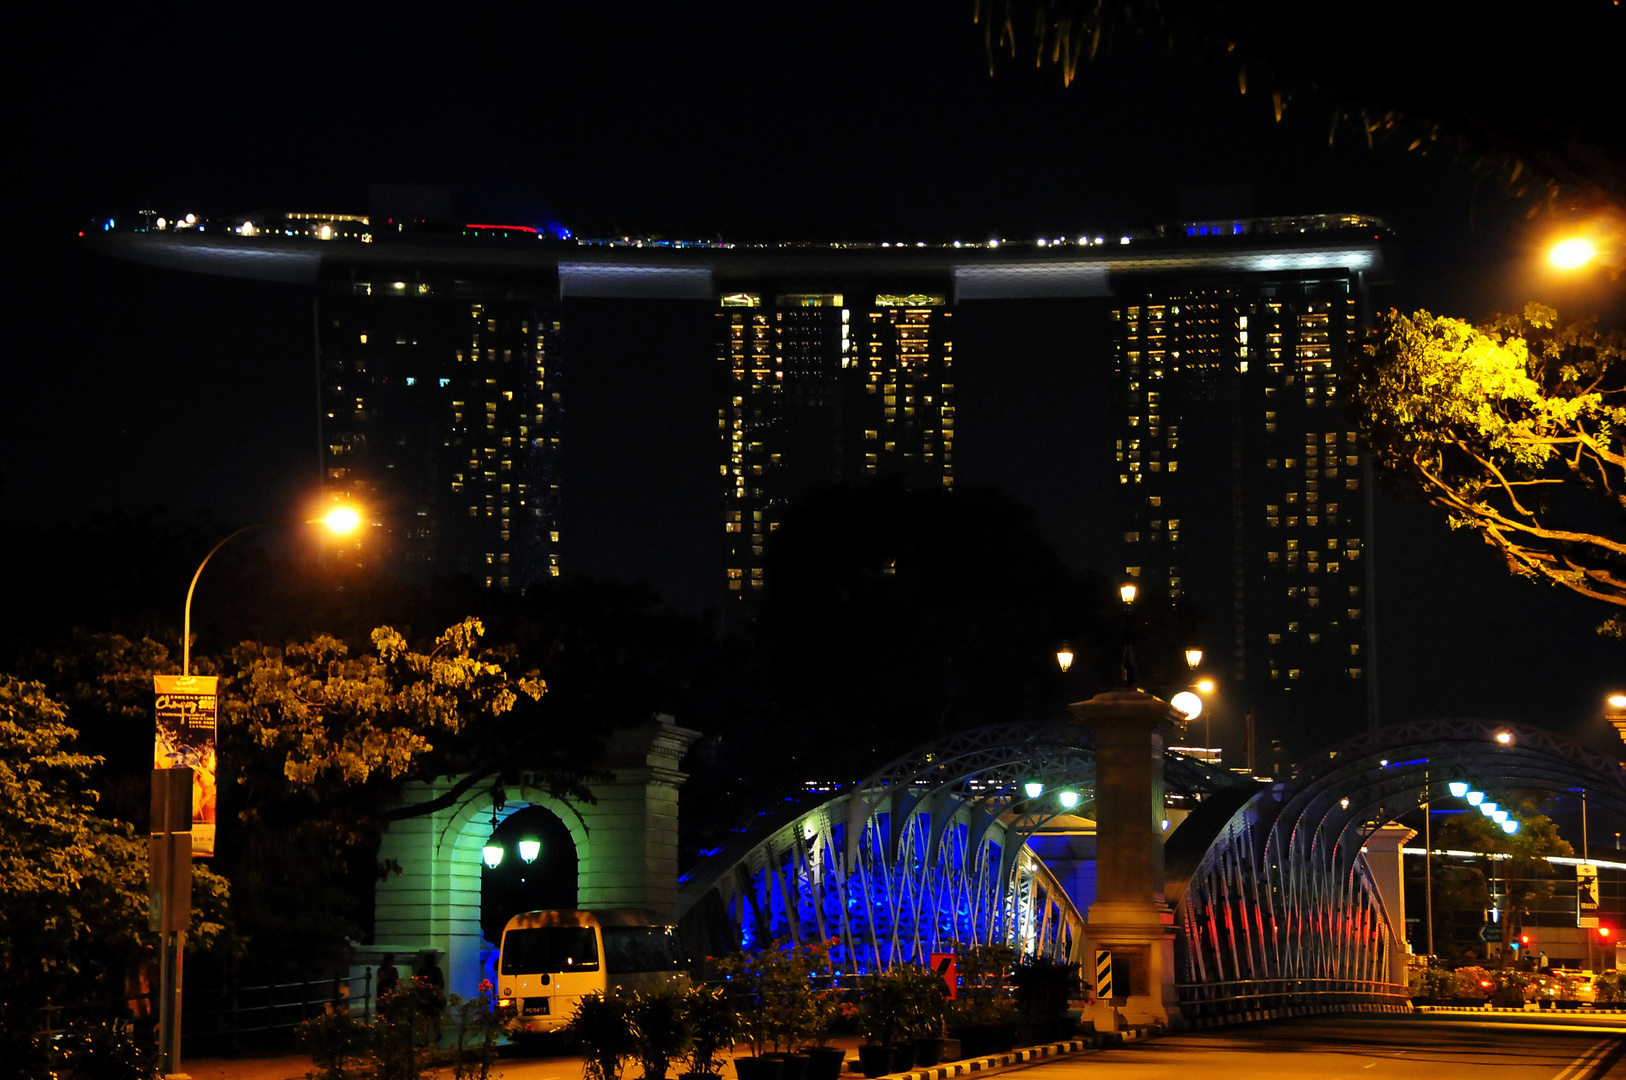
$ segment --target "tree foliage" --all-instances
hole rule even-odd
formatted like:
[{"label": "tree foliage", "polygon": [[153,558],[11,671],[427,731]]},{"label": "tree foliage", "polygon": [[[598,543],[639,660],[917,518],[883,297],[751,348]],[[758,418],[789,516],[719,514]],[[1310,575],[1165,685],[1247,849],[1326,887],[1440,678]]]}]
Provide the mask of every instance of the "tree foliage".
[{"label": "tree foliage", "polygon": [[1257,0],[977,0],[975,11],[992,69],[1002,53],[1055,67],[1070,85],[1082,64],[1110,50],[1118,40],[1160,43],[1183,58],[1232,67],[1240,95],[1251,95],[1280,122],[1291,104],[1313,102],[1327,124],[1329,142],[1350,128],[1371,147],[1385,139],[1425,153],[1444,145],[1464,155],[1478,174],[1498,180],[1511,194],[1543,196],[1551,205],[1626,206],[1626,144],[1616,117],[1614,84],[1621,8],[1605,3],[1568,5],[1560,15],[1531,13],[1519,21],[1519,62],[1500,66],[1485,60],[1506,50],[1508,26],[1477,8],[1455,3],[1419,5],[1398,0],[1373,0],[1354,21],[1337,5]]},{"label": "tree foliage", "polygon": [[541,699],[546,686],[534,675],[510,679],[497,655],[478,650],[485,627],[473,617],[445,630],[428,653],[413,652],[401,634],[386,626],[372,632],[373,653],[352,657],[343,641],[324,636],[280,649],[245,642],[233,657],[242,670],[233,683],[227,711],[232,723],[241,727],[254,748],[279,758],[285,778],[295,786],[311,786],[328,779],[347,784],[363,784],[376,772],[399,778],[432,749],[437,735],[455,735],[477,720],[509,713],[521,693],[533,700]]},{"label": "tree foliage", "polygon": [[[155,954],[156,936],[148,928],[147,845],[129,823],[108,820],[94,813],[98,795],[88,787],[91,771],[100,759],[70,749],[79,732],[66,723],[66,711],[37,684],[0,674],[0,1006],[28,1006],[49,994],[82,989],[104,976],[120,979],[132,965]],[[202,866],[194,868],[194,899],[189,941],[195,949],[209,949],[221,931],[228,890],[225,880]]]},{"label": "tree foliage", "polygon": [[1553,309],[1530,303],[1521,316],[1500,316],[1481,327],[1421,311],[1408,315],[1393,311],[1382,317],[1364,356],[1352,363],[1351,403],[1378,468],[1446,512],[1453,528],[1473,528],[1498,551],[1514,574],[1555,584],[1614,607],[1626,607],[1626,448],[1621,439],[1626,426],[1626,334],[1600,332],[1592,321],[1560,325]]}]

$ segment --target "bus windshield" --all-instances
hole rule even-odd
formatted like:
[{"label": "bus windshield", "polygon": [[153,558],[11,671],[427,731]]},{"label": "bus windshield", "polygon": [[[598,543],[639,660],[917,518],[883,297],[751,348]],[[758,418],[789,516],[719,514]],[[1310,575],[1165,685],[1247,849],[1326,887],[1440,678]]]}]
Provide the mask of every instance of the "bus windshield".
[{"label": "bus windshield", "polygon": [[683,970],[688,963],[674,928],[662,926],[606,927],[602,929],[607,970],[611,974],[676,971]]},{"label": "bus windshield", "polygon": [[542,928],[509,930],[502,940],[501,973],[507,975],[588,971],[599,971],[599,959],[593,929],[584,927],[546,927]]}]

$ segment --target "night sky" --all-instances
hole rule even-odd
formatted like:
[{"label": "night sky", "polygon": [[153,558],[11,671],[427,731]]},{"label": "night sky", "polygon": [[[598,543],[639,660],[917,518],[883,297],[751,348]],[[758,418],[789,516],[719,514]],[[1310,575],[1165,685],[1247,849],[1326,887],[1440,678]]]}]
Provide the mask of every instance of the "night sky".
[{"label": "night sky", "polygon": [[[1406,262],[1378,302],[1476,318],[1535,296],[1574,302],[1530,269],[1543,224],[1449,156],[1343,138],[1329,147],[1327,114],[1306,101],[1275,123],[1267,93],[1237,94],[1235,70],[1123,39],[1066,89],[1057,70],[1006,61],[992,79],[970,4],[466,6],[434,19],[404,20],[399,9],[323,9],[319,15],[215,8],[204,18],[57,7],[16,28],[6,48],[20,93],[4,163],[8,213],[0,437],[0,515],[43,523],[118,506],[211,510],[230,523],[283,515],[317,480],[311,294],[298,288],[192,277],[112,262],[85,250],[74,234],[86,221],[139,209],[210,215],[266,209],[365,212],[369,183],[444,184],[461,219],[567,225],[581,236],[633,232],[679,237],[921,240],[1120,232],[1178,218],[1185,189],[1245,184],[1256,215],[1353,210],[1389,220]],[[709,362],[709,312],[701,306],[580,302],[570,307],[569,569],[654,583],[672,603],[693,609],[713,598],[715,415],[692,374]],[[1380,495],[1377,539],[1380,701],[1385,722],[1459,714],[1541,724],[1607,747],[1600,698],[1626,664],[1591,631],[1607,612],[1552,590],[1510,579],[1477,537],[1450,533],[1437,513]],[[1083,363],[1092,328],[1079,306],[1036,302],[965,305],[959,318],[961,483],[998,483],[1035,508],[1050,539],[1077,568],[1112,571],[1114,526],[1096,510],[1109,485],[1103,372]]]}]

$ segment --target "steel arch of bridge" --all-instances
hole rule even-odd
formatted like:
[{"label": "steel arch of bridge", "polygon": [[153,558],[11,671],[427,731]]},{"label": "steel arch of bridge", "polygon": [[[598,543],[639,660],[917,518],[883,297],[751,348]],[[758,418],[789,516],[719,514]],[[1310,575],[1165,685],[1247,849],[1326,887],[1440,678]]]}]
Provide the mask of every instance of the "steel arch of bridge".
[{"label": "steel arch of bridge", "polygon": [[1175,908],[1177,971],[1182,1012],[1192,1021],[1211,1022],[1282,1012],[1400,1007],[1406,988],[1392,981],[1393,959],[1403,951],[1361,852],[1372,832],[1427,800],[1444,798],[1453,779],[1469,779],[1492,789],[1586,790],[1590,799],[1617,812],[1626,812],[1626,773],[1618,763],[1541,729],[1476,720],[1446,720],[1389,727],[1317,753],[1293,779],[1254,792],[1224,792],[1191,815],[1170,839],[1166,853],[1169,901]]},{"label": "steel arch of bridge", "polygon": [[[925,962],[932,953],[994,943],[1013,944],[1020,952],[1070,961],[1083,959],[1085,920],[1054,875],[1026,845],[1030,836],[1060,811],[1028,809],[1019,787],[1030,779],[1079,792],[1078,815],[1093,815],[1095,756],[1092,740],[1078,723],[1063,721],[984,727],[960,732],[895,759],[863,781],[810,805],[703,858],[680,882],[679,917],[716,928],[704,936],[753,948],[777,939],[835,941],[834,958],[843,970],[865,972],[901,962]],[[1171,753],[1165,764],[1167,788],[1189,795],[1210,795],[1238,785],[1237,776]]]}]

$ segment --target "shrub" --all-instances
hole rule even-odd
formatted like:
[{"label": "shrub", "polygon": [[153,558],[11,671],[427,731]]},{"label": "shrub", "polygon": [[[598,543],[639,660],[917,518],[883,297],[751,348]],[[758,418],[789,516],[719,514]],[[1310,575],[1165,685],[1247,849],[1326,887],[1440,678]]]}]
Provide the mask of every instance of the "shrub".
[{"label": "shrub", "polygon": [[626,1059],[636,1050],[629,1014],[630,1001],[613,989],[608,995],[587,995],[580,999],[565,1030],[582,1054],[584,1075],[589,1080],[619,1080]]},{"label": "shrub", "polygon": [[686,1019],[683,994],[671,986],[662,986],[635,994],[630,1007],[630,1019],[636,1055],[640,1062],[645,1080],[665,1080],[670,1061],[687,1050],[691,1038]]},{"label": "shrub", "polygon": [[316,1068],[318,1080],[346,1080],[357,1075],[356,1060],[366,1052],[368,1038],[368,1027],[345,1007],[328,1005],[322,1014],[305,1021],[295,1030],[299,1044],[308,1051]]},{"label": "shrub", "polygon": [[59,1080],[150,1080],[157,1075],[157,1054],[136,1042],[130,1025],[121,1019],[101,1022],[75,1022],[58,1041],[52,1055],[52,1075]]},{"label": "shrub", "polygon": [[702,1076],[718,1076],[721,1072],[721,1054],[724,1049],[732,1046],[737,1029],[737,1021],[734,1009],[722,987],[701,985],[692,987],[684,998],[684,1015],[691,1038],[688,1058],[692,1073]]},{"label": "shrub", "polygon": [[502,1032],[506,1017],[494,1007],[490,994],[491,986],[488,981],[482,981],[479,994],[473,998],[465,999],[455,994],[448,996],[454,1027],[453,1067],[455,1080],[487,1080],[498,1057],[498,1039]]}]

